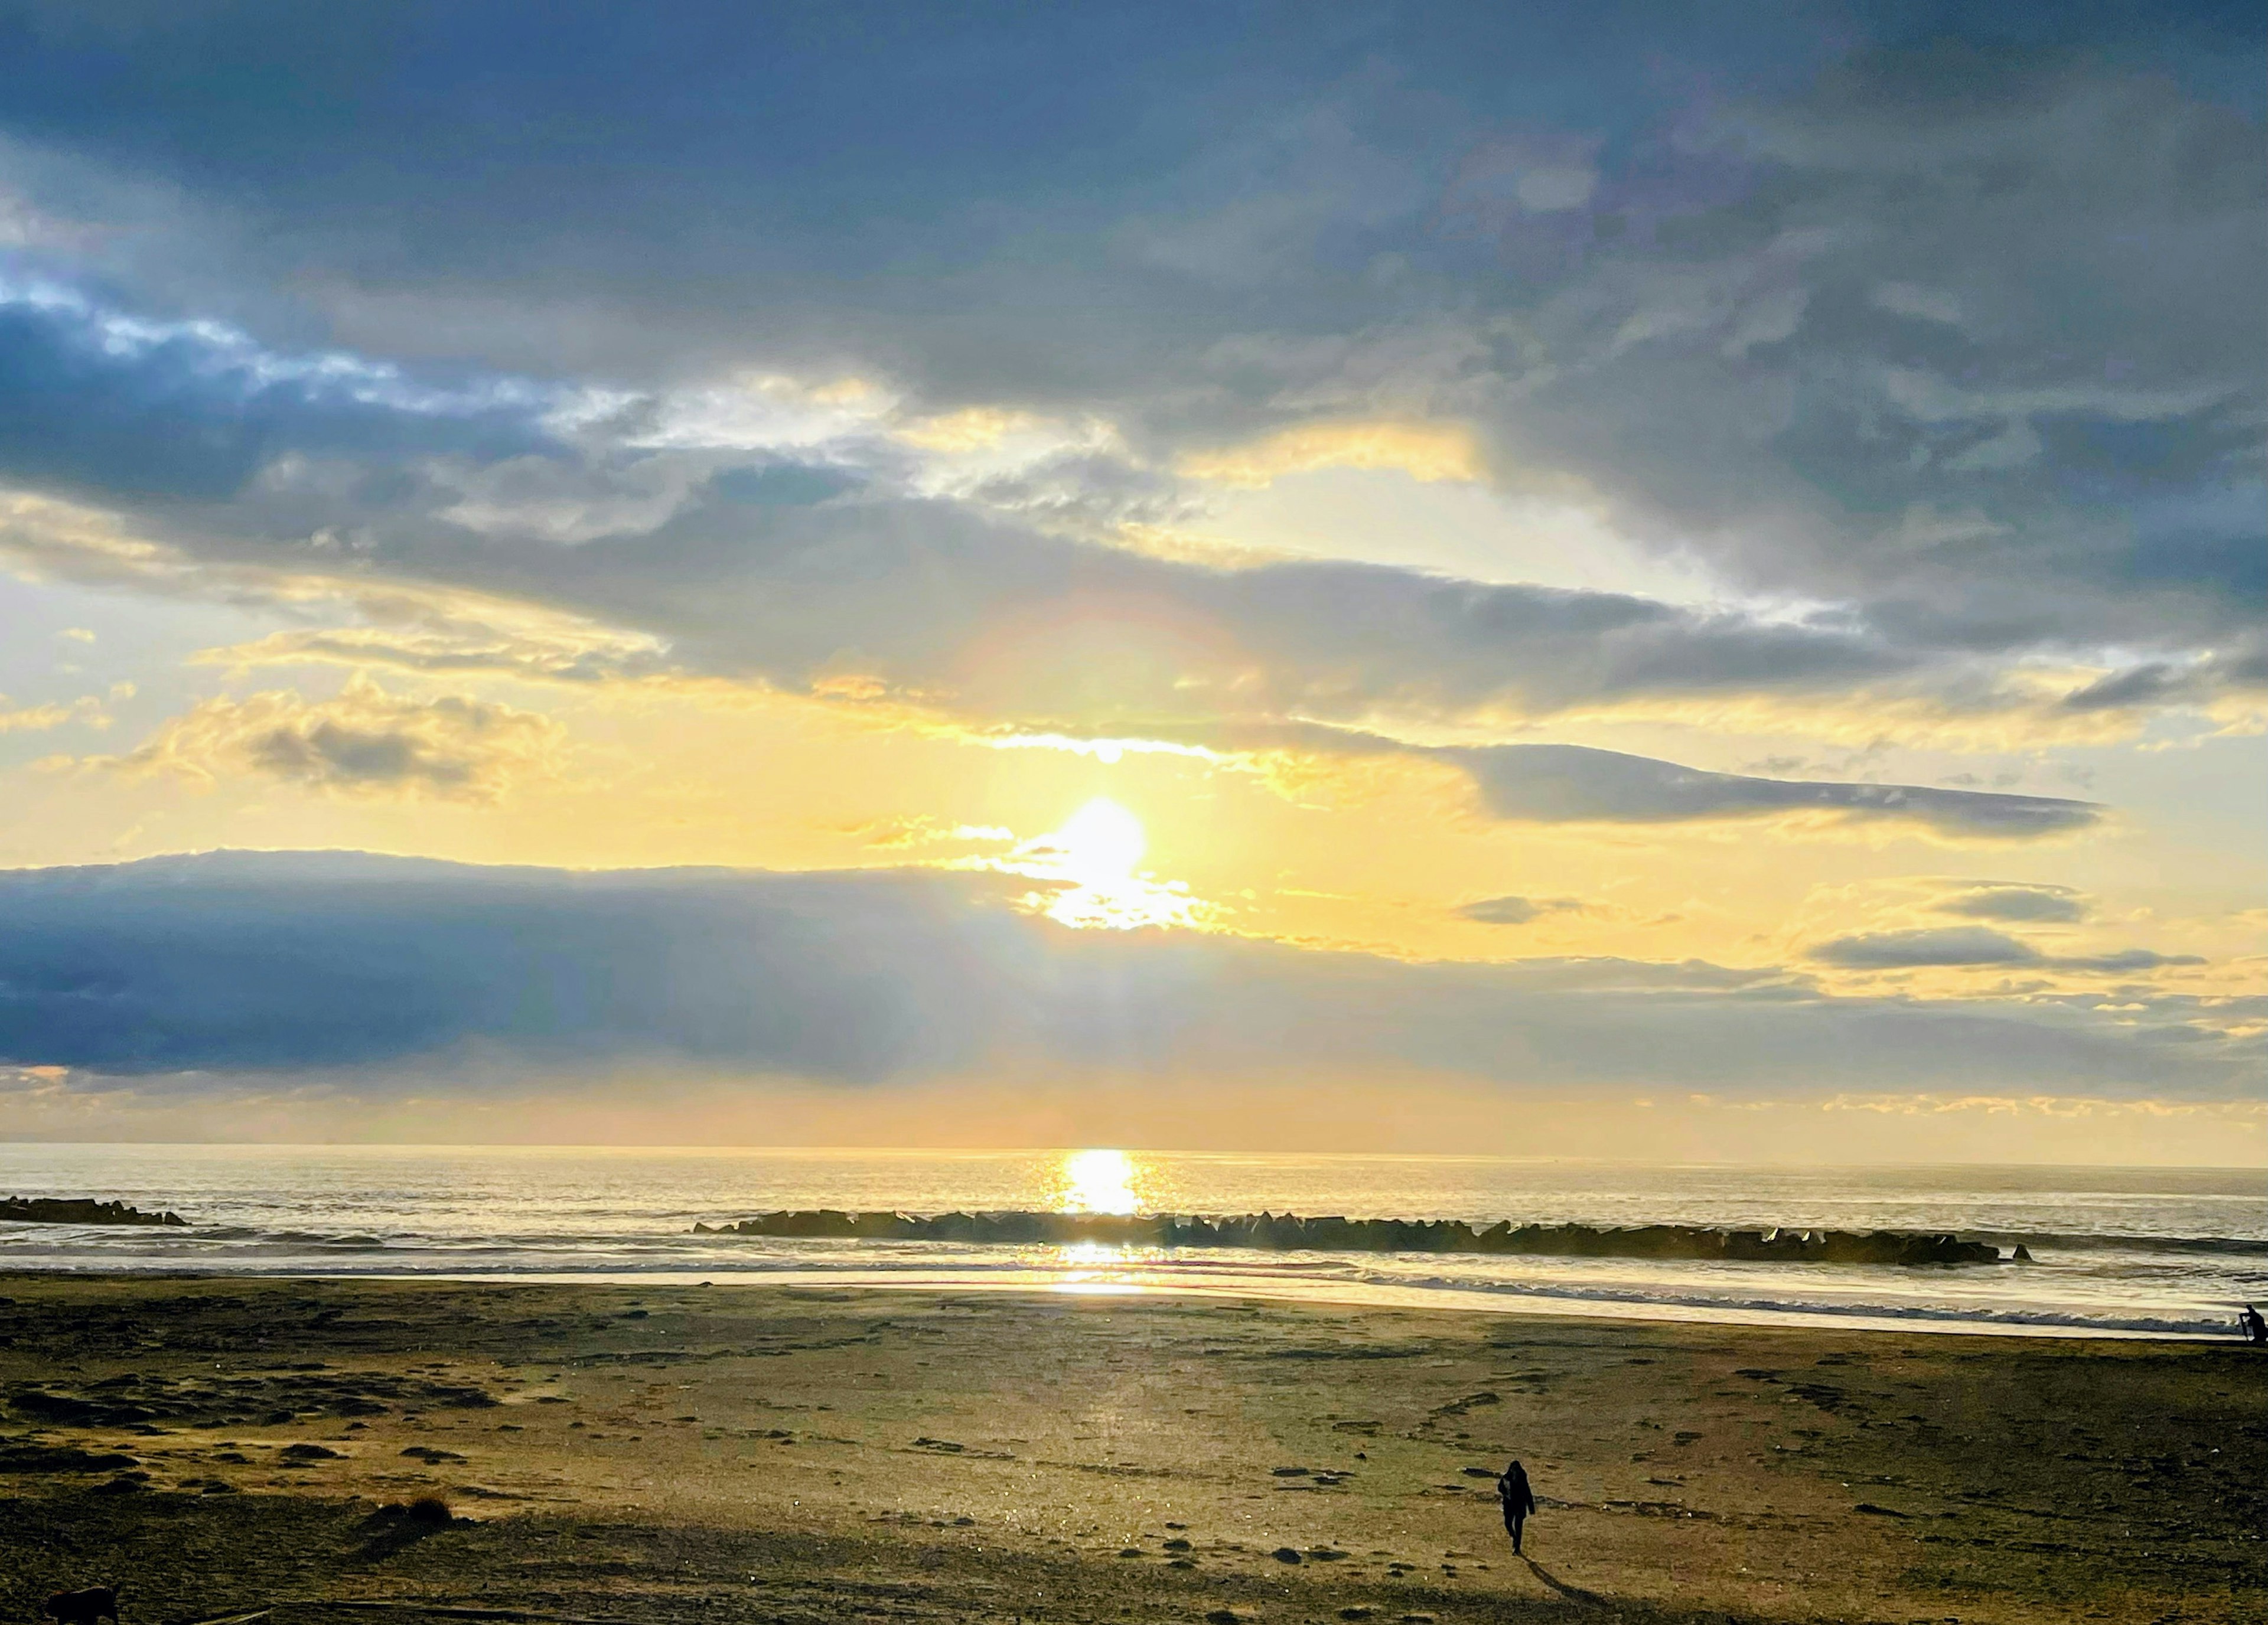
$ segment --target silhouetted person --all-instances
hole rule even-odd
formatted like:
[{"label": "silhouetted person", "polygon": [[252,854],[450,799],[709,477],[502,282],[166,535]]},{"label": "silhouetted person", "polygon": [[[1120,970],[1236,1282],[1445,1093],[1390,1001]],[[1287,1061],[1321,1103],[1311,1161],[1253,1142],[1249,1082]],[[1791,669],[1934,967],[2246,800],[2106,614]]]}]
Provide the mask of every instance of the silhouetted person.
[{"label": "silhouetted person", "polygon": [[2264,1320],[2254,1305],[2248,1304],[2239,1318],[2241,1327],[2251,1343],[2257,1345],[2268,1344],[2268,1320]]},{"label": "silhouetted person", "polygon": [[1521,1462],[1514,1459],[1497,1482],[1506,1530],[1512,1540],[1516,1555],[1521,1553],[1523,1523],[1537,1508],[1529,1481]]}]

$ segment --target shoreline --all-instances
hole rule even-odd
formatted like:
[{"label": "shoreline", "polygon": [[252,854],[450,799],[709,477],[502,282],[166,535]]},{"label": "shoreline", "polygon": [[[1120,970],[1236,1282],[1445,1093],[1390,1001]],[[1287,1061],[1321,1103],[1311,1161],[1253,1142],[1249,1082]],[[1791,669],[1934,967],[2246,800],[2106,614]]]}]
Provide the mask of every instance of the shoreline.
[{"label": "shoreline", "polygon": [[1223,1268],[1196,1276],[1160,1266],[1096,1261],[1049,1267],[909,1265],[901,1269],[839,1266],[561,1270],[246,1268],[240,1260],[210,1269],[186,1264],[156,1268],[135,1259],[112,1268],[76,1264],[41,1268],[0,1261],[0,1283],[11,1279],[210,1280],[431,1283],[472,1284],[839,1289],[863,1293],[936,1290],[1200,1300],[1262,1299],[1288,1305],[1643,1323],[2046,1340],[2243,1345],[2231,1309],[2228,1332],[2090,1324],[2072,1320],[2015,1320],[1918,1312],[1909,1315],[1819,1307],[1773,1309],[1555,1291],[1546,1288],[1485,1288],[1280,1279]]}]

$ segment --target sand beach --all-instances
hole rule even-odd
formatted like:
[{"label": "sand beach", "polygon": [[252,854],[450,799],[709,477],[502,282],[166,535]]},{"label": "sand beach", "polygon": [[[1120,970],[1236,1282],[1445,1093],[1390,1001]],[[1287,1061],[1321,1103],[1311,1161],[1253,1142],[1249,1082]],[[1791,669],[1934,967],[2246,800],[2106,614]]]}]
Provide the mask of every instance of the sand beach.
[{"label": "sand beach", "polygon": [[[276,1625],[386,1619],[1435,1621],[1518,1620],[2201,1621],[2268,1617],[2268,1359],[2238,1345],[1909,1335],[1394,1311],[1143,1296],[22,1275],[0,1284],[0,1610],[28,1621],[54,1589],[114,1583],[129,1625],[217,1620],[268,1609]],[[1526,1462],[1543,1505],[1519,1559],[1501,1530],[1491,1480],[1513,1455]],[[401,1511],[438,1495],[448,1522]]]}]

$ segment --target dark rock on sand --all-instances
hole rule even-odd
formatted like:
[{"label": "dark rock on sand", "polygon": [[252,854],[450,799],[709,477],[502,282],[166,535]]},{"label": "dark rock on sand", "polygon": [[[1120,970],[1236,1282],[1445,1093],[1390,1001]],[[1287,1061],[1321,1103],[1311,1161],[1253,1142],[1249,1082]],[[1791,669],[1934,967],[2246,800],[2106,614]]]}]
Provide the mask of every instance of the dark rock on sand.
[{"label": "dark rock on sand", "polygon": [[92,1452],[69,1446],[55,1446],[21,1442],[0,1443],[0,1473],[24,1474],[110,1472],[136,1467],[140,1464],[133,1456],[110,1452]]}]

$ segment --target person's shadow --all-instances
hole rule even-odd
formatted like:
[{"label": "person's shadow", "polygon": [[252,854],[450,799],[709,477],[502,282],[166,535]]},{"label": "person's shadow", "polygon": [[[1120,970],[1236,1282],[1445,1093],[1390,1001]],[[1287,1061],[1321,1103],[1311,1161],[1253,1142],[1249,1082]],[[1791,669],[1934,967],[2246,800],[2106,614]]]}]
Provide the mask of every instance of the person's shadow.
[{"label": "person's shadow", "polygon": [[1568,1599],[1602,1607],[1609,1606],[1606,1599],[1588,1591],[1565,1583],[1543,1567],[1532,1557],[1522,1554],[1521,1559],[1539,1582],[1557,1595]]}]

